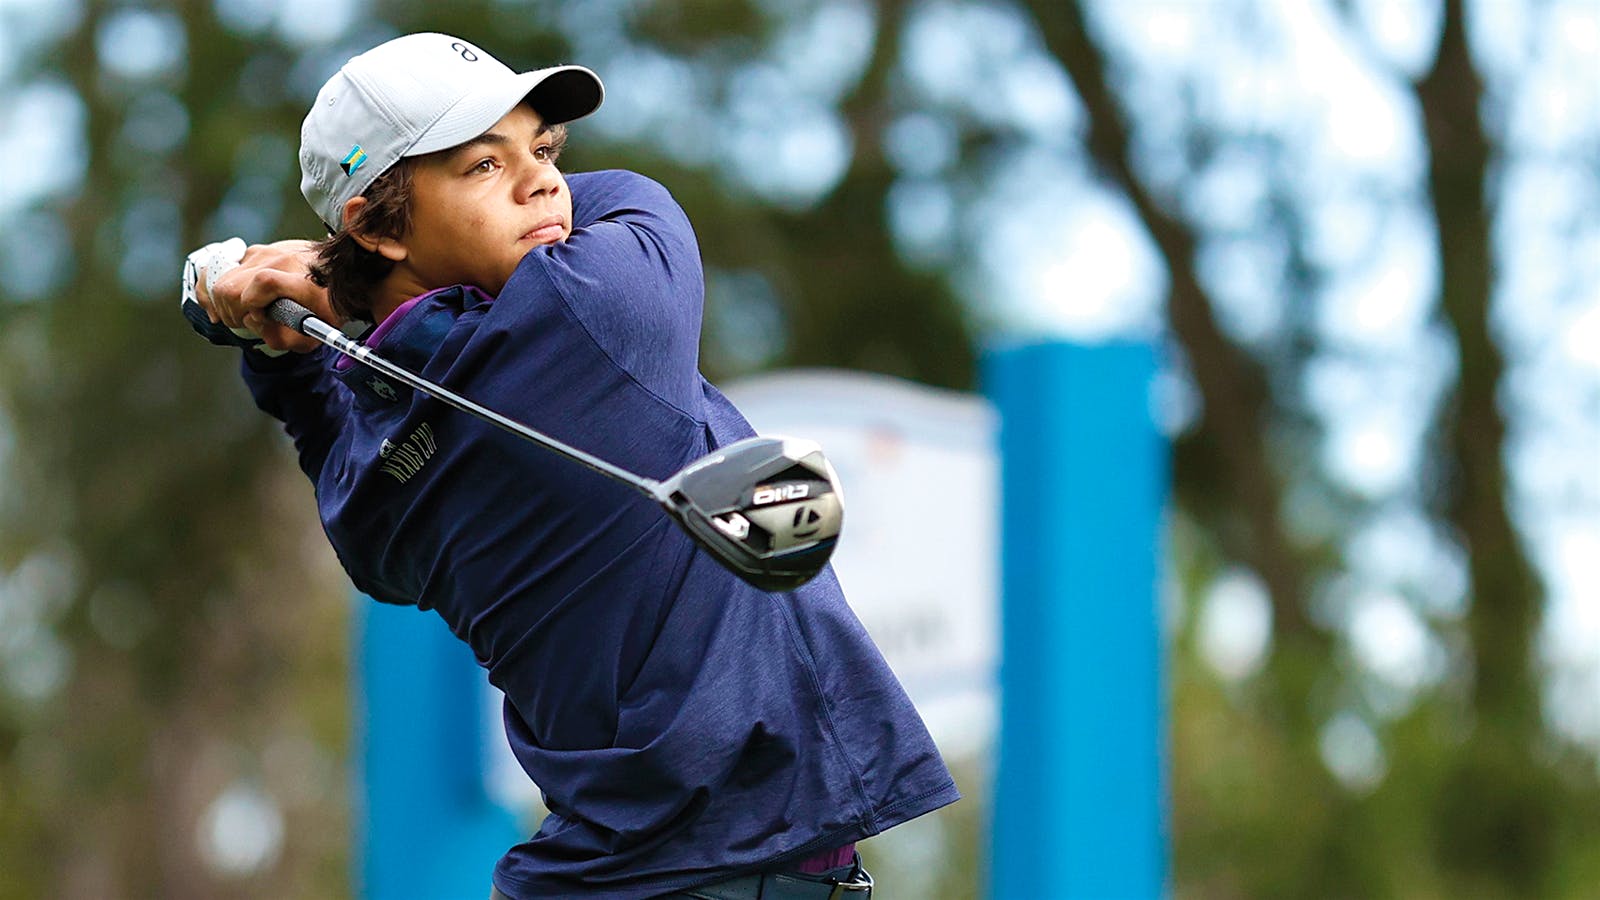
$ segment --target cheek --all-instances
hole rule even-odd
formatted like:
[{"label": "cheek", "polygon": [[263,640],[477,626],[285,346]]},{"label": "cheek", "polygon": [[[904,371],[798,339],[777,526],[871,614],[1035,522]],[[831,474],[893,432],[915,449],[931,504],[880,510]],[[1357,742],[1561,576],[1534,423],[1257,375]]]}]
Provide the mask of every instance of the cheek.
[{"label": "cheek", "polygon": [[448,223],[436,232],[434,238],[435,249],[443,257],[454,261],[457,266],[470,266],[473,261],[482,258],[485,247],[484,242],[489,232],[487,218],[478,210],[468,208],[455,210]]},{"label": "cheek", "polygon": [[449,211],[448,220],[440,232],[450,234],[454,239],[453,243],[459,246],[461,237],[476,233],[481,229],[483,222],[483,217],[480,211],[468,205],[454,207]]}]

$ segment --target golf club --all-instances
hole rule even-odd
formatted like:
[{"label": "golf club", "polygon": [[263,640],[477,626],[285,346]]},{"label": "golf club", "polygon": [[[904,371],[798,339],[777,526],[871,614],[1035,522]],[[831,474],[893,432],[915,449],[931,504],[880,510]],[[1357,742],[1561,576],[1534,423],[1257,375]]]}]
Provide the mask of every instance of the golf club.
[{"label": "golf club", "polygon": [[719,448],[661,482],[628,471],[495,412],[392,363],[351,339],[294,301],[282,297],[266,307],[267,316],[347,356],[456,408],[629,486],[659,503],[687,534],[729,570],[757,588],[770,591],[792,590],[813,578],[830,559],[842,526],[842,493],[834,469],[815,442],[781,437],[750,437]]}]

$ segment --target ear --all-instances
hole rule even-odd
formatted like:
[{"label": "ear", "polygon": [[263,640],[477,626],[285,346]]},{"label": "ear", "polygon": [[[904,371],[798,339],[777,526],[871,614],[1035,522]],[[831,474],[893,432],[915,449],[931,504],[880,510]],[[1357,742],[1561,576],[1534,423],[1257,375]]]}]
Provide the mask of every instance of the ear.
[{"label": "ear", "polygon": [[[395,238],[387,236],[376,236],[350,228],[349,232],[359,245],[370,252],[378,253],[393,262],[399,262],[407,256],[407,248]],[[347,201],[344,208],[342,221],[349,227],[349,223],[355,222],[368,201],[364,197],[358,196]]]}]

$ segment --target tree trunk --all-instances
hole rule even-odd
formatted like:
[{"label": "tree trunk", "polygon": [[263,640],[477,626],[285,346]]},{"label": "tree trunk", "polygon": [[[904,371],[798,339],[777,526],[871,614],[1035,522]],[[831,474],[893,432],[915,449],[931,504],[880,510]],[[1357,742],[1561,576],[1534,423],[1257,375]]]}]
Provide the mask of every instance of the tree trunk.
[{"label": "tree trunk", "polygon": [[1494,287],[1491,212],[1487,206],[1492,148],[1479,114],[1485,100],[1483,83],[1470,57],[1463,0],[1448,0],[1434,67],[1415,85],[1429,144],[1428,179],[1437,226],[1442,317],[1455,344],[1459,373],[1453,396],[1443,406],[1435,428],[1453,466],[1444,474],[1436,501],[1467,556],[1473,736],[1438,801],[1438,838],[1442,857],[1461,872],[1463,887],[1481,891],[1493,883],[1510,896],[1535,896],[1551,852],[1552,827],[1534,750],[1543,726],[1532,649],[1539,622],[1541,587],[1509,515],[1509,482],[1506,464],[1506,423],[1499,401],[1505,369],[1504,357],[1491,332],[1491,301]]}]

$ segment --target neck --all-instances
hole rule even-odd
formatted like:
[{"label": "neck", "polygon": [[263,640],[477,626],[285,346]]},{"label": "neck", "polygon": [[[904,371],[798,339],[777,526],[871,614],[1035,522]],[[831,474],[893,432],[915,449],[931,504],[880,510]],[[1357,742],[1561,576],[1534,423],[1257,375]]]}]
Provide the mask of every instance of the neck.
[{"label": "neck", "polygon": [[423,286],[402,266],[396,266],[372,291],[371,317],[374,325],[382,324],[402,304],[415,297],[427,292],[429,288]]}]

